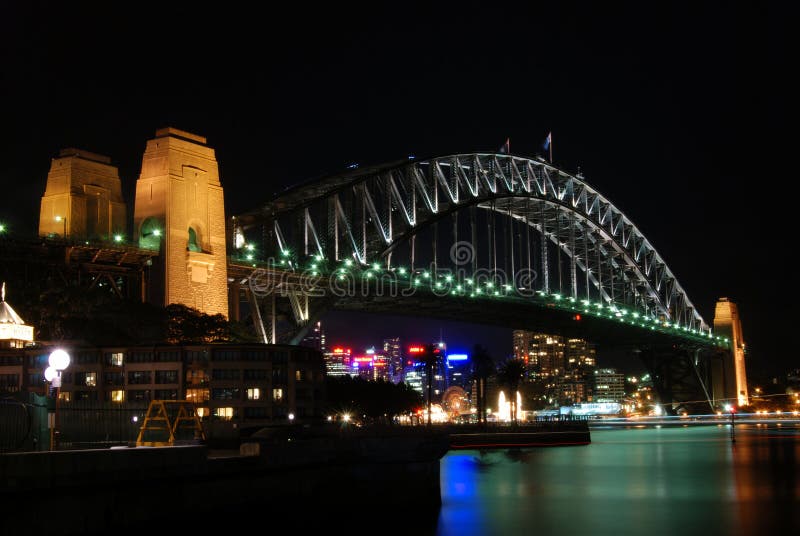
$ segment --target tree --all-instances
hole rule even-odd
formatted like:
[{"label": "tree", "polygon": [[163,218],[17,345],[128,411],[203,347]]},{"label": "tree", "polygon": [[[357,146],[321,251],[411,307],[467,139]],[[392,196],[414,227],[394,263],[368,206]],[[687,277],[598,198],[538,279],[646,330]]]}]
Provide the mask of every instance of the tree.
[{"label": "tree", "polygon": [[230,329],[227,321],[222,314],[210,315],[203,313],[196,309],[180,304],[173,303],[166,307],[168,317],[167,326],[167,342],[174,344],[224,342],[228,342],[230,338]]},{"label": "tree", "polygon": [[331,413],[354,412],[360,415],[365,415],[373,420],[382,421],[400,414],[417,410],[422,402],[420,394],[405,383],[395,384],[381,380],[375,381],[368,381],[359,377],[353,378],[349,376],[332,377],[326,377],[326,410]]},{"label": "tree", "polygon": [[508,387],[512,421],[515,425],[517,422],[517,411],[516,394],[524,377],[525,369],[525,364],[521,359],[515,358],[507,360],[503,363],[498,371],[498,380],[500,384]]},{"label": "tree", "polygon": [[476,344],[473,349],[472,362],[472,373],[473,379],[477,381],[476,390],[477,388],[477,402],[478,422],[486,422],[486,413],[485,409],[486,401],[486,380],[495,373],[495,366],[494,361],[485,348],[481,344]]}]

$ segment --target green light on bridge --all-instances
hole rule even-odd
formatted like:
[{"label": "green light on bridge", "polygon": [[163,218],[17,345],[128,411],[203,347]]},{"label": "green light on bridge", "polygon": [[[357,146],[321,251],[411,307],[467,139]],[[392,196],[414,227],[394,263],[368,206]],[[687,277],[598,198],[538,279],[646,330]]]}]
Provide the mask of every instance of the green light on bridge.
[{"label": "green light on bridge", "polygon": [[345,266],[350,267],[352,266],[353,262],[351,259],[346,259],[344,262]]}]

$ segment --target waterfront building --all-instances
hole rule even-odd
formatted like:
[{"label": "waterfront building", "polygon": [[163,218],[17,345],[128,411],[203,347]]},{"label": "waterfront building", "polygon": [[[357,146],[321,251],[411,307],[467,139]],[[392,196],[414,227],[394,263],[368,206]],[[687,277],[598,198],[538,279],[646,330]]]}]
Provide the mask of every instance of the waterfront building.
[{"label": "waterfront building", "polygon": [[[23,320],[5,300],[6,292],[5,282],[3,282],[0,297],[0,348],[22,348],[32,343],[34,334],[32,326],[27,326]],[[0,377],[0,391],[2,388],[2,384],[3,380]]]},{"label": "waterfront building", "polygon": [[625,398],[625,378],[623,373],[617,373],[616,369],[610,368],[602,368],[594,371],[594,376],[593,402],[622,402]]},{"label": "waterfront building", "polygon": [[[72,361],[61,377],[60,402],[148,402],[152,400],[187,400],[194,403],[202,417],[227,424],[233,428],[286,422],[290,414],[299,422],[322,419],[324,398],[324,362],[319,352],[299,346],[251,344],[166,345],[135,347],[86,347],[79,345],[63,344],[58,346],[72,355]],[[11,392],[28,391],[43,395],[49,393],[44,374],[49,355],[57,346],[41,344],[20,349],[0,349],[0,391]]]}]

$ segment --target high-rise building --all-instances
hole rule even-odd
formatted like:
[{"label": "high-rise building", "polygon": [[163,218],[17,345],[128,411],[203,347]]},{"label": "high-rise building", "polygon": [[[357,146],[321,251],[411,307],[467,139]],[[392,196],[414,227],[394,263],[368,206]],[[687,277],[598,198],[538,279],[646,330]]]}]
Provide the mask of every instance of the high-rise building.
[{"label": "high-rise building", "polygon": [[306,336],[301,342],[301,345],[314,349],[323,353],[326,351],[325,344],[325,334],[321,325],[321,321],[317,321],[311,328]]},{"label": "high-rise building", "polygon": [[538,333],[534,333],[531,337],[530,342],[528,376],[534,379],[541,379],[545,380],[557,378],[565,372],[565,346],[564,337],[554,335]]},{"label": "high-rise building", "polygon": [[514,357],[524,361],[526,366],[526,375],[529,380],[541,384],[545,398],[552,404],[568,404],[584,402],[591,398],[594,382],[593,372],[596,366],[596,351],[594,345],[583,339],[565,337],[557,335],[520,330],[514,330],[513,335]]},{"label": "high-rise building", "polygon": [[383,354],[387,356],[389,360],[389,370],[390,378],[393,383],[398,383],[403,381],[404,360],[401,345],[400,337],[395,337],[393,338],[386,338],[383,342]]},{"label": "high-rise building", "polygon": [[326,371],[326,375],[331,376],[343,376],[350,375],[351,371],[351,349],[340,346],[335,346],[329,350],[323,353]]},{"label": "high-rise building", "polygon": [[594,379],[593,402],[622,402],[625,397],[625,376],[621,373],[617,373],[616,369],[610,368],[596,369],[593,375]]},{"label": "high-rise building", "polygon": [[467,390],[471,379],[469,355],[460,353],[449,353],[446,358],[447,376],[447,388],[455,386]]}]

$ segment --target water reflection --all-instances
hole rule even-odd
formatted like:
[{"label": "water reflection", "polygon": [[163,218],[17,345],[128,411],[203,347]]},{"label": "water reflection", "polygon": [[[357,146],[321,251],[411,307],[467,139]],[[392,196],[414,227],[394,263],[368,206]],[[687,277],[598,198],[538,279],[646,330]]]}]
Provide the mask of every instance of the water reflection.
[{"label": "water reflection", "polygon": [[800,457],[800,431],[796,428],[736,425],[736,443],[730,441],[729,426],[667,427],[592,431],[592,445],[512,450],[450,452],[441,462],[442,504],[436,533],[441,535],[546,534],[605,534],[734,535],[767,534],[776,529],[800,529],[800,518],[795,509],[800,493],[797,462]]}]

